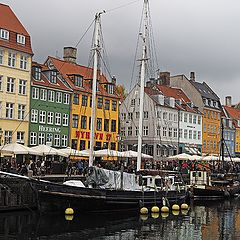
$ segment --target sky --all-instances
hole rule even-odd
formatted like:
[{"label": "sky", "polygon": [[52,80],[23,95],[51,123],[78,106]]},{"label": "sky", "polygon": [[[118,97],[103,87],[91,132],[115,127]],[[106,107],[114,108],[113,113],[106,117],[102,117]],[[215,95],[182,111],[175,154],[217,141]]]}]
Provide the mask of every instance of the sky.
[{"label": "sky", "polygon": [[[234,103],[240,102],[240,31],[238,25],[240,21],[240,2],[236,0],[149,0],[158,64],[161,71],[169,71],[171,75],[184,74],[189,77],[190,72],[194,71],[196,75],[196,81],[208,83],[221,99],[224,105],[226,96],[232,96]],[[117,77],[117,83],[125,85],[128,91],[131,85],[131,78],[142,10],[143,0],[55,0],[2,0],[1,2],[9,5],[23,24],[31,36],[34,55],[34,60],[41,63],[45,61],[48,55],[62,57],[64,46],[75,46],[93,21],[95,13],[103,10],[107,11],[102,17],[104,41],[110,64],[111,73]],[[90,29],[78,46],[78,63],[87,65],[88,61],[93,29]]]}]

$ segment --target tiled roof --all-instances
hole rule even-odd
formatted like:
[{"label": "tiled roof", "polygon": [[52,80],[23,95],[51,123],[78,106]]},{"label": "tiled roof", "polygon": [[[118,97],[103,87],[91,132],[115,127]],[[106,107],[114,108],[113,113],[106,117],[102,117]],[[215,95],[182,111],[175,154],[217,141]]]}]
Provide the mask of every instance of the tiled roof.
[{"label": "tiled roof", "polygon": [[[56,84],[50,82],[44,73],[41,73],[41,80],[37,80],[32,77],[32,85],[35,86],[37,86],[36,85],[45,87],[55,89],[67,91],[73,91],[68,87],[57,77],[57,81]],[[51,70],[44,65],[40,64],[33,62],[32,66],[35,67],[40,67],[43,71]]]},{"label": "tiled roof", "polygon": [[[9,6],[2,4],[0,4],[0,29],[4,29],[9,31],[9,40],[5,40],[0,38],[0,46],[31,54],[33,54],[31,46],[31,42],[30,37],[28,33],[22,24],[13,12]],[[19,44],[16,42],[17,37],[16,35],[17,33],[25,36],[25,45]]]},{"label": "tiled roof", "polygon": [[[61,74],[66,81],[73,90],[91,93],[92,92],[90,83],[93,77],[93,69],[91,68],[80,65],[73,63],[68,62],[63,60],[52,57],[48,57],[48,59],[53,65],[53,67],[57,69]],[[99,90],[98,95],[106,96],[120,99],[119,95],[113,94],[108,94],[103,85],[107,83],[109,83],[105,76],[98,71],[97,78],[99,81]],[[72,80],[69,76],[74,74],[82,76],[84,80],[83,83],[83,87],[79,87],[75,86]]]},{"label": "tiled roof", "polygon": [[237,109],[233,107],[225,106],[224,105],[225,110],[226,110],[230,117],[236,120],[240,120],[240,109]]}]

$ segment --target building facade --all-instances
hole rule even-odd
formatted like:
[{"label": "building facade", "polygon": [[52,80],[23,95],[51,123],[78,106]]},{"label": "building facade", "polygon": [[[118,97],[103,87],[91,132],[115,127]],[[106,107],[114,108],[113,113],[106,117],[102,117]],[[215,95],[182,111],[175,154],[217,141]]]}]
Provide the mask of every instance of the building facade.
[{"label": "building facade", "polygon": [[57,75],[57,70],[52,70],[43,65],[37,63],[33,63],[32,70],[31,92],[30,107],[29,135],[29,146],[33,146],[37,145],[44,144],[58,148],[63,148],[69,146],[70,136],[70,118],[71,96],[72,90],[65,85],[60,79]]},{"label": "building facade", "polygon": [[28,115],[29,111],[30,87],[31,71],[32,57],[33,53],[31,47],[31,40],[29,34],[8,5],[0,4],[0,10],[1,14],[0,21],[0,145],[15,142],[23,144],[27,144],[28,140],[28,133],[29,119]]},{"label": "building facade", "polygon": [[[77,53],[75,48],[67,47],[64,50],[64,60],[51,57],[48,58],[45,64],[47,66],[51,69],[56,69],[62,80],[72,89],[71,110],[70,130],[71,132],[71,148],[82,150],[90,148],[90,128],[92,109],[92,87],[93,69],[88,67],[83,66],[76,64],[76,55]],[[97,150],[105,148],[116,150],[118,149],[118,142],[119,138],[118,129],[118,124],[119,98],[115,91],[116,85],[116,81],[114,77],[110,83],[100,71],[98,70],[97,81],[96,117],[95,128],[95,149]]]},{"label": "building facade", "polygon": [[219,97],[214,92],[205,82],[201,83],[195,81],[195,73],[191,72],[190,81],[186,76],[182,75],[174,76],[170,78],[170,86],[179,88],[183,90],[188,97],[192,101],[194,105],[198,107],[199,111],[203,113],[202,122],[202,154],[214,154],[218,155],[220,150],[219,146],[220,140],[220,136],[221,114],[222,110]]}]

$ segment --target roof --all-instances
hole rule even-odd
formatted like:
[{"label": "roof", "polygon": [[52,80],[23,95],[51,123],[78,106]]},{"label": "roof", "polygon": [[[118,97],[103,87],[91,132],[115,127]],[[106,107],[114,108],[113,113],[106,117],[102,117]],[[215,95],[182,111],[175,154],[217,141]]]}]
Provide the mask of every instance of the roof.
[{"label": "roof", "polygon": [[[36,80],[32,75],[31,84],[32,82],[32,86],[42,86],[47,88],[51,88],[66,91],[73,91],[68,87],[57,77],[57,81],[56,84],[50,82],[47,77],[42,71],[41,73],[41,80]],[[40,64],[36,62],[33,62],[32,66],[35,67],[39,67],[44,71],[51,70],[48,68],[44,65]]]},{"label": "roof", "polygon": [[[6,40],[0,39],[0,46],[5,47],[24,52],[31,54],[32,54],[32,52],[30,38],[29,34],[17,17],[8,5],[2,4],[0,2],[0,11],[1,15],[0,20],[0,28],[4,29],[9,31],[9,40]],[[26,39],[25,45],[17,44],[16,39],[16,33],[24,35]]]},{"label": "roof", "polygon": [[[91,94],[92,90],[91,89],[91,81],[93,78],[93,69],[88,67],[84,66],[74,63],[69,62],[49,56],[47,62],[49,59],[52,65],[53,63],[53,67],[57,69],[68,84],[73,90],[78,91],[86,92]],[[98,81],[99,79],[99,90],[98,95],[106,96],[120,99],[119,95],[113,94],[109,94],[105,89],[103,85],[109,83],[106,77],[98,71],[97,76]],[[83,87],[79,87],[75,86],[71,78],[70,79],[70,75],[81,75],[84,79],[83,83]]]},{"label": "roof", "polygon": [[225,106],[224,107],[225,109],[231,118],[236,120],[240,120],[240,109],[237,109],[233,107]]}]

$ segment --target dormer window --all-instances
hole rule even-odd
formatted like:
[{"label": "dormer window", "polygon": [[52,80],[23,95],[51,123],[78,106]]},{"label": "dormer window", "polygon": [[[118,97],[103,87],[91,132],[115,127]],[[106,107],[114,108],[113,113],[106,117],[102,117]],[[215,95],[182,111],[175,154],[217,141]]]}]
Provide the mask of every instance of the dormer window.
[{"label": "dormer window", "polygon": [[114,85],[112,84],[107,84],[106,86],[106,90],[108,94],[114,94]]},{"label": "dormer window", "polygon": [[51,71],[50,76],[50,82],[56,84],[57,80],[57,72],[55,71]]},{"label": "dormer window", "polygon": [[74,75],[74,85],[78,87],[83,87],[83,77],[80,75]]},{"label": "dormer window", "polygon": [[211,101],[212,100],[208,99],[208,106],[211,106]]},{"label": "dormer window", "polygon": [[41,68],[39,67],[33,67],[33,76],[35,80],[41,80]]},{"label": "dormer window", "polygon": [[8,31],[4,29],[0,29],[0,38],[7,40],[9,40],[9,31]]},{"label": "dormer window", "polygon": [[25,45],[25,36],[20,34],[17,34],[17,43]]}]

